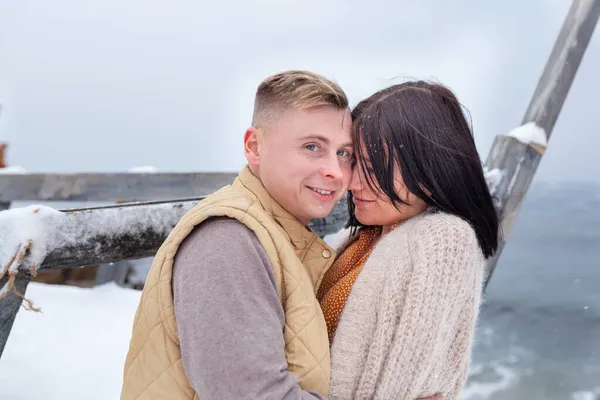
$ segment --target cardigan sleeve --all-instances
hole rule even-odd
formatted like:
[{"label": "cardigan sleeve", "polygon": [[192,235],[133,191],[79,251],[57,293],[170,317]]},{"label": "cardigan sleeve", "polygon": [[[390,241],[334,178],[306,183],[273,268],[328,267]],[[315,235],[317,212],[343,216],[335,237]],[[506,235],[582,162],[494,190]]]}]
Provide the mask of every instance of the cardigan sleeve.
[{"label": "cardigan sleeve", "polygon": [[[458,392],[463,385],[467,375],[472,341],[482,292],[483,259],[475,233],[468,223],[453,216],[431,219],[426,218],[418,222],[407,239],[407,254],[389,253],[394,266],[387,284],[386,302],[390,302],[380,317],[382,321],[396,321],[390,323],[389,347],[383,351],[384,362],[375,389],[375,398],[414,399],[442,393],[448,400],[458,398]],[[396,315],[385,315],[385,311]]]}]

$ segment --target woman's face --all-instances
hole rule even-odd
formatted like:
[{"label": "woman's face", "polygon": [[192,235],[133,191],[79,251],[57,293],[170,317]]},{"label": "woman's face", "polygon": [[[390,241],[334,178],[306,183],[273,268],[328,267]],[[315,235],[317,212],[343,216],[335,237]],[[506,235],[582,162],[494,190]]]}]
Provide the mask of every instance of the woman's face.
[{"label": "woman's face", "polygon": [[[367,171],[362,171],[360,159],[358,160],[352,171],[352,177],[349,189],[352,193],[355,207],[355,215],[358,221],[364,225],[376,225],[386,227],[390,227],[395,224],[401,222],[421,213],[426,209],[427,205],[423,200],[408,191],[404,183],[398,163],[396,163],[394,174],[394,184],[395,190],[400,199],[409,204],[400,204],[397,209],[390,199],[376,186],[377,191],[372,191],[369,186],[366,179],[365,173],[370,173]],[[374,185],[377,185],[375,178],[372,174],[372,181]],[[367,168],[371,165],[367,159]],[[358,153],[356,157],[361,157]]]}]

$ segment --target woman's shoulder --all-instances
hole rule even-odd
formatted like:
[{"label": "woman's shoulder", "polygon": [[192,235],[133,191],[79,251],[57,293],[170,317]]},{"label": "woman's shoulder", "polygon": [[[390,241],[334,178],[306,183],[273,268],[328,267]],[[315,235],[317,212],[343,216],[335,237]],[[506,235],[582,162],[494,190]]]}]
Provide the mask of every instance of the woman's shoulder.
[{"label": "woman's shoulder", "polygon": [[[470,287],[473,282],[480,282],[484,272],[485,260],[478,241],[475,231],[468,222],[459,217],[441,212],[436,212],[411,218],[390,233],[387,242],[381,241],[382,251],[393,272],[402,276],[408,271],[414,271],[419,277],[427,276],[426,280],[432,279],[438,282],[438,289],[445,287],[440,281],[456,288],[459,282]],[[388,284],[393,284],[405,281],[390,279]],[[419,268],[410,268],[409,265],[415,266]]]},{"label": "woman's shoulder", "polygon": [[424,230],[432,234],[457,234],[461,236],[475,236],[475,231],[469,222],[462,218],[452,214],[437,211],[439,212],[425,212],[420,217],[419,215],[415,225],[416,229]]},{"label": "woman's shoulder", "polygon": [[440,249],[446,247],[451,247],[463,249],[470,249],[479,248],[478,242],[475,231],[472,227],[470,223],[459,217],[448,213],[439,212],[425,212],[405,222],[389,234],[391,241],[405,235],[411,239],[411,242],[426,246],[433,246],[433,248]]}]

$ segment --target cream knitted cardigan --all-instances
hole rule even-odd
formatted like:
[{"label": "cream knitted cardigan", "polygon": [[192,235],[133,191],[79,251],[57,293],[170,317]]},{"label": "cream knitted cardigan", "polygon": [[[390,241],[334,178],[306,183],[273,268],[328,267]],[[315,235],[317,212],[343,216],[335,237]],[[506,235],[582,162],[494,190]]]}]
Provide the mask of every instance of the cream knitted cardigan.
[{"label": "cream knitted cardigan", "polygon": [[442,213],[425,213],[410,219],[382,238],[363,268],[351,291],[334,337],[331,354],[332,375],[329,398],[334,400],[361,399],[411,400],[440,393],[450,400],[456,399],[467,377],[474,333],[480,304],[485,261],[474,231],[468,223],[457,217]]}]

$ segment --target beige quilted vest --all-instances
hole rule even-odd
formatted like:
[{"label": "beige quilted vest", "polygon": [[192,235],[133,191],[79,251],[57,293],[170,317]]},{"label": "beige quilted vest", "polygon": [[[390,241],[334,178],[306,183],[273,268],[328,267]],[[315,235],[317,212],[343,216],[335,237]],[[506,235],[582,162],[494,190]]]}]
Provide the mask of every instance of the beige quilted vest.
[{"label": "beige quilted vest", "polygon": [[315,294],[324,274],[335,258],[334,250],[329,247],[316,235],[288,213],[271,198],[257,178],[245,167],[232,185],[226,186],[204,199],[182,217],[156,254],[135,316],[132,336],[126,360],[121,399],[198,399],[184,372],[174,311],[171,283],[173,262],[178,247],[195,226],[211,216],[227,216],[238,220],[254,231],[272,264],[279,294],[285,311],[286,322],[284,332],[286,357],[289,371],[297,377],[302,388],[319,392],[326,396],[329,388],[330,374],[329,345],[325,321]]}]

